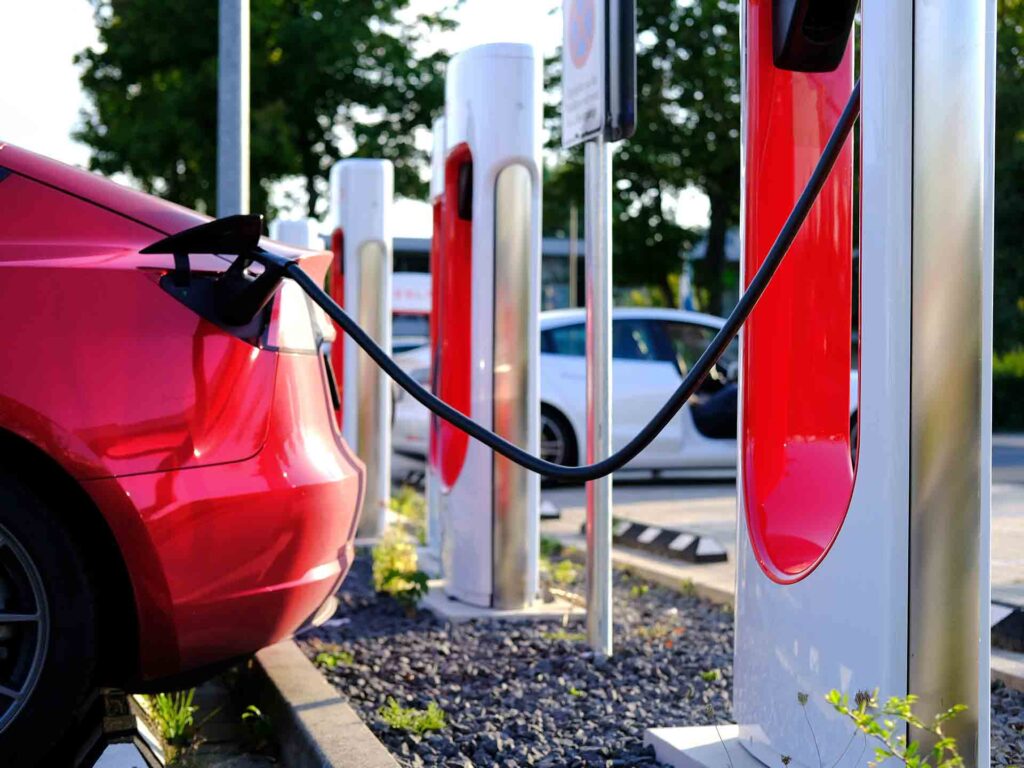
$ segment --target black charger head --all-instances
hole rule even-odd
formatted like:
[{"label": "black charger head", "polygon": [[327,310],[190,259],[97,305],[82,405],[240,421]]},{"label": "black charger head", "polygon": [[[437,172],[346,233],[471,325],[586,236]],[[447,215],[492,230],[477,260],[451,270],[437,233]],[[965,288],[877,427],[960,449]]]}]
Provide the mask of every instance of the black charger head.
[{"label": "black charger head", "polygon": [[802,72],[827,72],[835,70],[841,62],[847,47],[858,4],[857,0],[773,0],[773,53],[774,63],[777,68]]}]

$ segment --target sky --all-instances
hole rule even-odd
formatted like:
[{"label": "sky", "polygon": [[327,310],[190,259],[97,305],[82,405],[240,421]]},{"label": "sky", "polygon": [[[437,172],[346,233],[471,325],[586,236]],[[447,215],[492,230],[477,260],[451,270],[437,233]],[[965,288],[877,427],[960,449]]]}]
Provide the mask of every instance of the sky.
[{"label": "sky", "polygon": [[[89,0],[0,0],[3,13],[4,41],[0,48],[0,139],[71,164],[86,166],[89,149],[70,138],[85,103],[73,58],[78,51],[98,44]],[[438,38],[436,44],[454,52],[475,45],[492,42],[532,42],[547,56],[557,48],[561,35],[561,14],[550,12],[561,4],[558,0],[516,0],[510,4],[498,0],[465,0],[454,15],[459,28]],[[431,228],[430,206],[418,201],[399,201],[395,216],[400,236],[429,236]],[[684,224],[700,224],[707,220],[699,194],[683,195],[681,217]],[[413,0],[411,9],[416,12],[433,11],[449,0]]]}]

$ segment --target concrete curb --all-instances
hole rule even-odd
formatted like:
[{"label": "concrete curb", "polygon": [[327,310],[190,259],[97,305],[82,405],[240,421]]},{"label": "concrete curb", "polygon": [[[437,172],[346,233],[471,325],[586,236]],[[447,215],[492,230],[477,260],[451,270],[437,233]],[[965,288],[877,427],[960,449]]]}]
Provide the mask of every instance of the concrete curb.
[{"label": "concrete curb", "polygon": [[[631,521],[623,519],[613,523],[613,544],[620,547],[649,552],[663,558],[697,564],[704,564],[724,562],[728,559],[726,548],[713,537],[680,529],[666,528]],[[585,536],[586,524],[584,523],[580,534]]]},{"label": "concrete curb", "polygon": [[264,683],[261,703],[280,740],[283,764],[293,768],[398,768],[398,762],[329,683],[321,675],[293,641],[289,640],[261,650],[256,656],[256,668]]}]

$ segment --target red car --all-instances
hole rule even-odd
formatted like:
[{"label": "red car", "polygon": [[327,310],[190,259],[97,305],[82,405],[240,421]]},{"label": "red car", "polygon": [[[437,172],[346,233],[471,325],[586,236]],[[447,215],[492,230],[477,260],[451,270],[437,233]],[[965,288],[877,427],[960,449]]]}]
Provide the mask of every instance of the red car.
[{"label": "red car", "polygon": [[[69,721],[87,693],[99,685],[139,686],[242,656],[285,637],[323,613],[352,560],[354,533],[362,498],[363,466],[339,435],[338,398],[329,365],[330,323],[291,281],[280,284],[244,327],[220,323],[193,309],[187,295],[214,284],[235,258],[198,253],[183,271],[175,256],[143,253],[147,245],[210,221],[205,216],[0,142],[0,516],[0,763],[24,765],[38,759],[35,742],[55,740],[54,728]],[[322,282],[331,254],[300,251],[264,240],[259,247],[299,261],[305,271]]]}]

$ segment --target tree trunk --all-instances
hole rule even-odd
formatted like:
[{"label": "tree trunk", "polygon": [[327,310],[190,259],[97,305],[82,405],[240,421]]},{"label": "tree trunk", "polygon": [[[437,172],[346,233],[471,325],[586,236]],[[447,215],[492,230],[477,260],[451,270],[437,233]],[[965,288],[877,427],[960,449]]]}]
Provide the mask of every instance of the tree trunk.
[{"label": "tree trunk", "polygon": [[704,311],[716,315],[722,315],[723,274],[726,262],[726,238],[731,208],[731,202],[727,197],[715,194],[710,198],[710,218],[707,236],[707,246],[704,262],[704,283],[709,299]]}]

